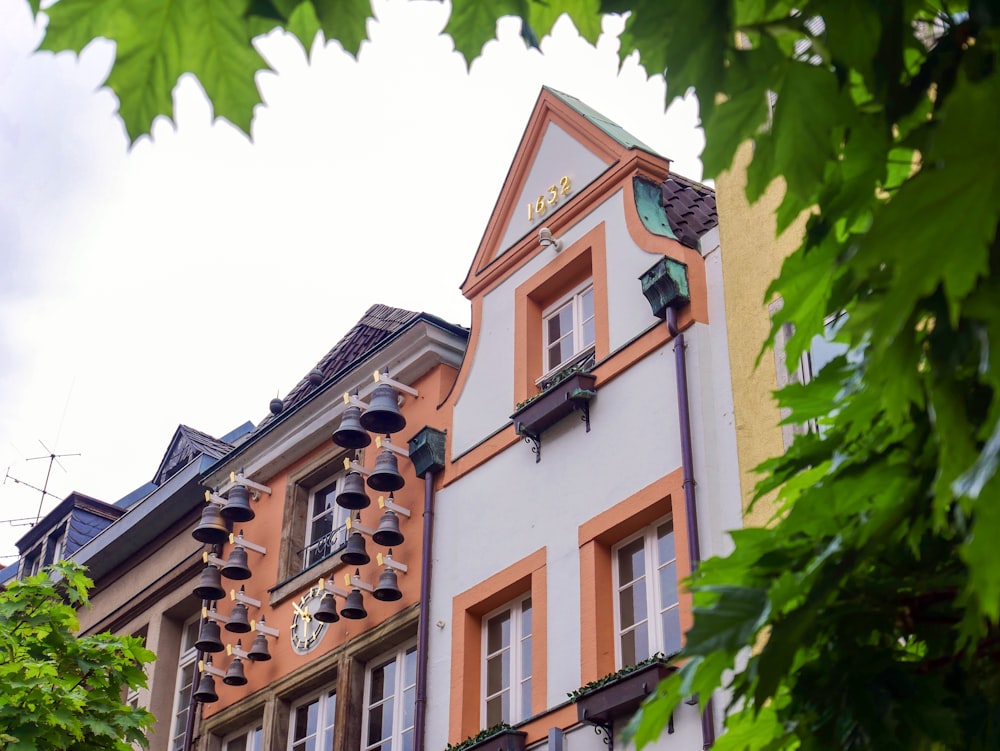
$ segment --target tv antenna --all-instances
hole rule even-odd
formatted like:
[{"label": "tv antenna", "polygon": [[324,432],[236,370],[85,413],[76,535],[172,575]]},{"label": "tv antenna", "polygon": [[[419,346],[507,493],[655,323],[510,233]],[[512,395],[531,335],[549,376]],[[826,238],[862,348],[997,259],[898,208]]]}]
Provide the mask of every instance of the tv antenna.
[{"label": "tv antenna", "polygon": [[46,455],[28,458],[27,461],[47,459],[49,462],[44,483],[42,488],[38,488],[13,478],[17,483],[24,484],[40,492],[41,494],[38,510],[36,514],[35,523],[37,524],[41,516],[41,512],[46,496],[51,494],[47,490],[53,464],[58,464],[60,468],[65,472],[65,468],[58,459],[62,458],[76,456],[80,456],[80,453],[57,454],[50,450],[39,438],[39,443],[47,453]]}]

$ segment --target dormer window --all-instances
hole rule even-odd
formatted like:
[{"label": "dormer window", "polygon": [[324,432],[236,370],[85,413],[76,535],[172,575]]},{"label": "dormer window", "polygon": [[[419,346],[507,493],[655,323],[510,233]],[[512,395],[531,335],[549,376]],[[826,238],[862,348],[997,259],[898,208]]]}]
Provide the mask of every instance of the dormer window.
[{"label": "dormer window", "polygon": [[573,361],[577,356],[593,348],[595,343],[595,314],[593,281],[588,279],[543,312],[543,336],[545,375],[547,376]]}]

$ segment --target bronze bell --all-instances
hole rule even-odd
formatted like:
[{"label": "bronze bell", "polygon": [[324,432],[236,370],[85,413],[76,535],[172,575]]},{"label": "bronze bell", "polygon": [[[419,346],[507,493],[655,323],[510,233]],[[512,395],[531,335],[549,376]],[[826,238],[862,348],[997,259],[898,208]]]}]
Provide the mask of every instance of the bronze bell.
[{"label": "bronze bell", "polygon": [[378,583],[373,592],[373,597],[378,600],[385,601],[393,601],[401,599],[402,594],[398,587],[398,582],[397,575],[394,569],[386,567],[379,577]]},{"label": "bronze bell", "polygon": [[223,678],[223,683],[227,685],[237,686],[246,685],[249,679],[246,678],[242,661],[239,657],[234,657],[228,669],[226,674]]},{"label": "bronze bell", "polygon": [[352,619],[362,619],[368,616],[364,606],[363,597],[361,592],[358,588],[354,588],[349,594],[341,611],[341,615],[345,618]]},{"label": "bronze bell", "polygon": [[361,409],[354,405],[350,405],[344,411],[340,425],[331,438],[336,445],[349,449],[359,449],[370,445],[372,438],[361,425],[360,421]]},{"label": "bronze bell", "polygon": [[221,510],[221,514],[224,519],[233,522],[244,522],[249,521],[255,518],[255,513],[252,508],[250,502],[250,490],[245,486],[236,484],[232,487],[228,494],[226,503]]},{"label": "bronze bell", "polygon": [[245,580],[251,578],[252,573],[248,567],[248,559],[246,550],[242,546],[236,545],[233,549],[225,565],[221,570],[221,575],[229,579],[236,580]]},{"label": "bronze bell", "polygon": [[197,689],[193,696],[195,701],[203,703],[213,703],[218,701],[219,699],[215,689],[215,684],[213,676],[206,671],[201,674]]},{"label": "bronze bell", "polygon": [[230,533],[217,505],[213,503],[207,503],[203,510],[200,522],[196,528],[192,531],[192,535],[197,541],[209,544],[220,544],[228,540]]},{"label": "bronze bell", "polygon": [[316,620],[323,623],[331,623],[339,621],[339,616],[336,607],[336,600],[332,593],[327,592],[324,595],[317,610],[313,615]]},{"label": "bronze bell", "polygon": [[248,617],[248,608],[243,602],[237,602],[234,606],[229,617],[229,621],[225,625],[225,629],[230,632],[237,633],[247,633],[251,631],[251,628]]},{"label": "bronze bell", "polygon": [[398,396],[396,391],[390,384],[381,383],[374,389],[368,408],[360,417],[360,422],[363,428],[370,432],[382,435],[396,433],[405,428],[406,422],[398,407]]},{"label": "bronze bell", "polygon": [[398,516],[393,510],[386,508],[380,520],[378,527],[372,536],[373,541],[380,546],[389,547],[398,546],[404,542],[404,537],[399,528]]},{"label": "bronze bell", "polygon": [[221,640],[221,633],[219,625],[216,621],[206,618],[202,622],[199,632],[198,638],[194,645],[196,649],[208,653],[224,652],[225,646]]},{"label": "bronze bell", "polygon": [[398,490],[404,486],[405,481],[398,469],[398,462],[394,452],[384,448],[376,457],[374,470],[367,479],[368,486],[377,491],[388,492]]},{"label": "bronze bell", "polygon": [[359,472],[349,472],[345,477],[342,491],[335,498],[336,503],[342,507],[352,510],[357,510],[365,508],[369,506],[371,502],[365,491],[365,483]]},{"label": "bronze bell", "polygon": [[258,632],[247,654],[248,658],[252,661],[267,661],[272,659],[268,649],[268,645],[266,637],[262,632]]},{"label": "bronze bell", "polygon": [[221,585],[221,576],[220,571],[216,566],[209,564],[203,570],[200,577],[199,584],[193,589],[193,594],[201,600],[217,600],[225,597],[226,592]]},{"label": "bronze bell", "polygon": [[356,530],[351,533],[348,539],[347,544],[340,557],[342,562],[351,565],[360,566],[368,563],[371,559],[367,552],[364,538],[362,534]]}]

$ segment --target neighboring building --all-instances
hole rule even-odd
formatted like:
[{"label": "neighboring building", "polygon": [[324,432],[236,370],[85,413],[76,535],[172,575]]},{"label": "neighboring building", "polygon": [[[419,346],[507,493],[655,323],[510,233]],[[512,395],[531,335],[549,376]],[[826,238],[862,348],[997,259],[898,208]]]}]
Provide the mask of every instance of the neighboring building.
[{"label": "neighboring building", "polygon": [[[601,749],[607,741],[579,722],[578,710],[566,696],[586,684],[659,652],[675,653],[690,622],[690,599],[679,585],[698,557],[728,552],[727,531],[742,525],[719,243],[713,191],[669,172],[669,162],[574,98],[546,89],[540,95],[462,290],[473,306],[469,351],[449,400],[448,460],[437,502],[431,605],[430,665],[427,749],[439,751],[502,721],[515,726],[532,749]],[[710,718],[703,729],[696,707],[683,705],[662,747],[699,749],[717,724]],[[635,702],[588,715],[617,735]],[[594,379],[537,395],[574,368],[588,372]],[[658,313],[677,325],[678,334],[653,313],[642,287],[659,280]],[[685,435],[680,404],[690,410],[690,441]],[[675,346],[683,346],[686,363],[679,363]]]},{"label": "neighboring building", "polygon": [[[251,502],[255,518],[232,526],[259,550],[247,548],[249,580],[229,582],[223,567],[223,586],[230,591],[244,587],[251,620],[268,630],[242,634],[221,630],[224,644],[249,652],[236,669],[227,653],[215,654],[214,671],[243,670],[246,685],[226,685],[220,672],[212,682],[219,700],[202,703],[203,718],[197,732],[200,749],[339,749],[413,749],[415,736],[416,648],[424,546],[425,497],[428,487],[406,455],[411,438],[448,428],[451,410],[440,406],[451,389],[466,346],[468,331],[429,315],[376,304],[275,409],[250,438],[205,474],[204,483],[221,494],[232,493],[233,477],[259,497]],[[384,407],[397,408],[405,425],[378,428],[391,433],[390,447],[346,448],[330,440],[335,430],[344,430],[345,393],[367,407],[363,421]],[[403,538],[391,546],[392,560],[406,572],[380,565],[379,556],[389,556],[390,546],[375,541],[387,514],[377,502],[380,497],[395,504],[394,519]],[[317,617],[329,584],[339,619],[328,623]],[[253,660],[252,640],[266,640],[269,660]],[[226,619],[234,615],[236,601],[217,601],[217,612]],[[235,546],[226,543],[219,556],[231,563]],[[354,439],[369,435],[355,419]],[[385,399],[386,383],[399,384]],[[386,485],[404,484],[391,494]]]}]

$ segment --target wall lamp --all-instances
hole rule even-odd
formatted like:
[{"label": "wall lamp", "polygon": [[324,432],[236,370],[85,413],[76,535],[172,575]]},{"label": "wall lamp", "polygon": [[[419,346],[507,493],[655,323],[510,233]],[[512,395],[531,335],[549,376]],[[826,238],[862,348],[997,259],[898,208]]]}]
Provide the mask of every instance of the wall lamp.
[{"label": "wall lamp", "polygon": [[550,229],[546,227],[542,227],[539,231],[539,242],[543,248],[548,248],[550,247],[556,252],[560,251],[562,247],[562,243],[560,239],[554,237]]}]

